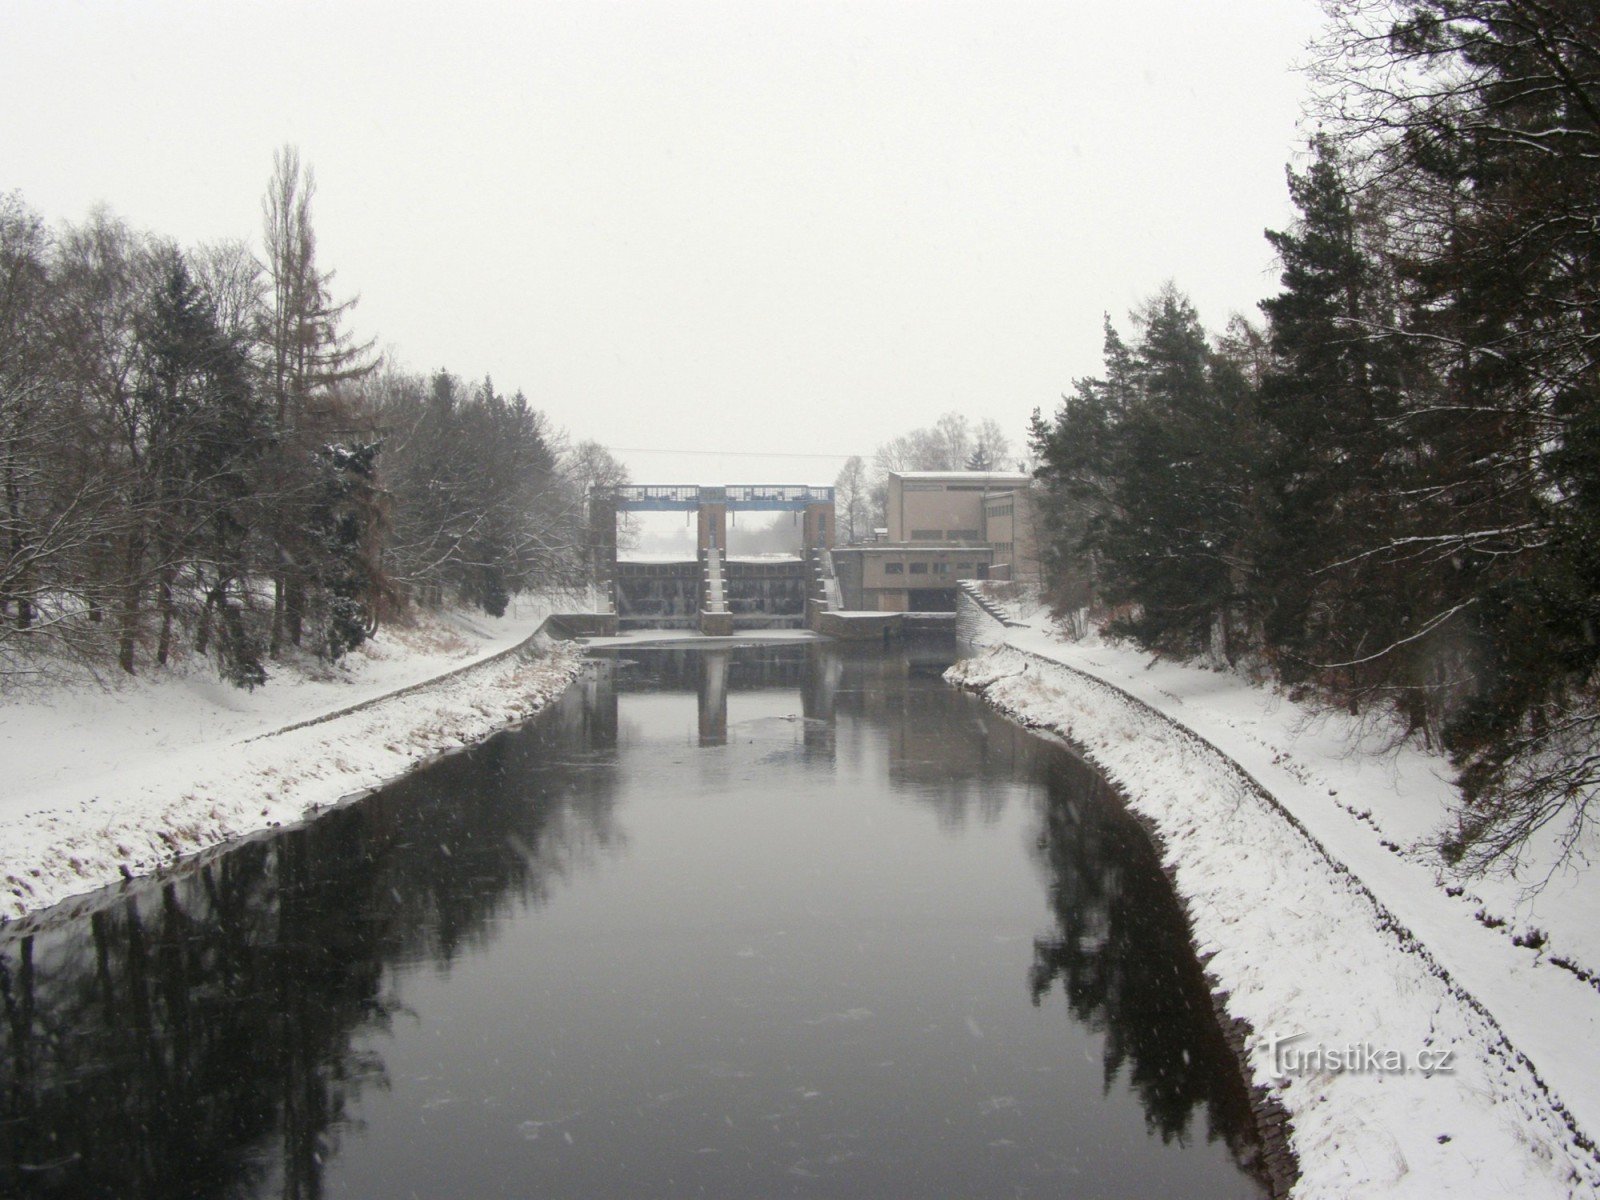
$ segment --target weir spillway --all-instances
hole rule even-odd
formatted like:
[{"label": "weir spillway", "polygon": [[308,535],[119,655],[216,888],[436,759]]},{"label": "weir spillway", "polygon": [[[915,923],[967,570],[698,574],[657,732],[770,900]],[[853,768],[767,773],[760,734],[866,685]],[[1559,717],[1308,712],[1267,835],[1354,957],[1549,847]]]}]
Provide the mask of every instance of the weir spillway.
[{"label": "weir spillway", "polygon": [[[632,484],[591,489],[590,498],[591,579],[619,628],[697,629],[704,633],[725,635],[741,629],[814,627],[831,602],[827,582],[833,576],[829,555],[834,539],[834,488],[822,485],[760,484],[736,485],[666,485]],[[696,514],[696,557],[675,562],[633,561],[618,557],[617,517],[630,512],[692,512]],[[797,555],[741,559],[727,554],[728,515],[742,511],[792,512],[800,517],[801,544]]]},{"label": "weir spillway", "polygon": [[[702,566],[701,561],[655,562],[623,560],[615,564],[614,593],[619,628],[700,628],[702,615],[717,616],[717,606],[708,599],[702,609]],[[722,608],[736,629],[803,628],[806,617],[807,581],[805,562],[798,556],[787,560],[742,560],[733,556],[721,562]]]}]

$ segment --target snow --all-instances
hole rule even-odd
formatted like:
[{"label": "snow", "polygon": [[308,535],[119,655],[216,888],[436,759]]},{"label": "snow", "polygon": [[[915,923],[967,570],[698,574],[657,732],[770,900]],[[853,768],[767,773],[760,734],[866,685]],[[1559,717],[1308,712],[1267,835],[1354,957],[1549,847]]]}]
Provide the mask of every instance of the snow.
[{"label": "snow", "polygon": [[[1234,674],[1160,661],[1093,639],[1067,643],[1039,620],[1009,629],[964,603],[963,622],[997,644],[949,674],[1020,720],[1069,736],[1108,773],[1157,835],[1225,1012],[1249,1026],[1248,1071],[1285,1109],[1301,1171],[1295,1196],[1568,1196],[1600,1193],[1600,990],[1577,973],[1600,971],[1600,896],[1585,870],[1563,868],[1534,894],[1525,885],[1552,870],[1536,856],[1521,878],[1453,880],[1431,851],[1453,795],[1445,762],[1341,715],[1316,712]],[[553,605],[544,600],[522,603],[502,621],[456,616],[383,631],[336,670],[280,669],[266,687],[247,694],[225,685],[202,663],[103,689],[87,681],[0,696],[0,756],[7,768],[0,803],[0,916],[15,917],[259,830],[294,822],[534,712],[559,693],[577,670],[571,647],[547,647],[537,658],[511,652],[531,639]],[[1304,1055],[1451,1053],[1452,1071],[1282,1070],[1284,1046]],[[586,646],[812,640],[805,630],[764,631],[721,640],[650,629]],[[1545,938],[1539,948],[1515,943],[1535,930]]]},{"label": "snow", "polygon": [[[1453,795],[1446,763],[1416,746],[1393,747],[1393,734],[1299,705],[1231,673],[1165,662],[1101,641],[1064,642],[1042,621],[1008,629],[967,605],[962,619],[995,645],[984,655],[952,668],[949,676],[1016,717],[1069,737],[1121,786],[1131,807],[1152,825],[1189,914],[1196,942],[1227,1013],[1249,1024],[1249,1071],[1287,1110],[1301,1173],[1295,1196],[1568,1196],[1600,1192],[1600,992],[1552,957],[1594,971],[1600,907],[1593,880],[1577,869],[1560,872],[1535,896],[1517,879],[1461,882],[1450,877],[1431,851]],[[1396,1052],[1414,1066],[1419,1051],[1453,1051],[1451,1073],[1313,1070],[1282,1073],[1271,1041],[1301,1034],[1278,1052],[1350,1053],[1367,1065],[1375,1052]],[[1536,925],[1549,939],[1541,950],[1515,945],[1512,938]]]},{"label": "snow", "polygon": [[535,635],[559,597],[520,597],[503,619],[457,614],[420,620],[414,627],[387,627],[332,669],[309,660],[296,668],[276,667],[266,686],[247,693],[223,683],[203,661],[105,686],[86,679],[0,695],[0,760],[7,766],[0,801],[0,918],[13,918],[253,832],[297,821],[540,709],[576,674],[577,657],[569,647],[546,645],[539,655],[516,652]]}]

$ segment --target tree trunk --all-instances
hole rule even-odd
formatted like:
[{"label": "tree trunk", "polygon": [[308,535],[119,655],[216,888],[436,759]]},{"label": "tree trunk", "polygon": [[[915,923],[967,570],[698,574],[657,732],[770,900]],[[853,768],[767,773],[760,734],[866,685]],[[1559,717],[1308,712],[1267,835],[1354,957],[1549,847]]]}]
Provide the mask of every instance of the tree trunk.
[{"label": "tree trunk", "polygon": [[[19,564],[23,561],[24,543],[21,508],[21,490],[16,481],[14,468],[8,465],[5,489],[9,521],[11,526],[10,551],[13,561]],[[25,582],[26,568],[13,580],[18,589],[12,598],[16,607],[15,623],[18,629],[28,629],[32,626],[33,607],[22,589]]]},{"label": "tree trunk", "polygon": [[290,642],[297,647],[302,644],[305,603],[305,583],[296,573],[292,573],[287,581],[285,600],[285,626]]},{"label": "tree trunk", "polygon": [[278,659],[281,650],[285,608],[283,568],[281,566],[274,576],[274,600],[268,652],[271,658]]},{"label": "tree trunk", "polygon": [[[158,594],[161,620],[156,659],[159,666],[165,667],[168,662],[171,644],[173,617],[173,579],[174,569],[169,563],[162,567],[159,575]],[[165,550],[162,556],[164,560],[169,558]]]},{"label": "tree trunk", "polygon": [[122,670],[131,675],[135,673],[135,652],[138,634],[142,588],[139,576],[143,557],[143,546],[141,538],[133,537],[129,541],[126,555],[122,605],[120,620],[118,662]]},{"label": "tree trunk", "polygon": [[206,654],[209,644],[213,612],[223,596],[226,581],[220,578],[217,583],[207,591],[205,601],[198,622],[195,644],[196,653],[202,657]]}]

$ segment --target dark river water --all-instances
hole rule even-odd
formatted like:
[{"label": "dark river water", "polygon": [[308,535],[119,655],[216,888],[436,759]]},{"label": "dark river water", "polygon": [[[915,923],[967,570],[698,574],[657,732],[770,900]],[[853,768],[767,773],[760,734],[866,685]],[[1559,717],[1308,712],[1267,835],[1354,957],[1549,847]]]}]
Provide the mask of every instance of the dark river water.
[{"label": "dark river water", "polygon": [[1256,1196],[1256,1138],[1240,1076],[1214,1018],[1179,908],[1148,840],[1101,779],[1064,749],[1024,732],[940,681],[955,646],[887,652],[795,643],[729,650],[632,650],[599,662],[543,717],[296,830],[248,842],[168,880],[142,884],[0,938],[0,1194],[21,1196],[672,1197]]}]

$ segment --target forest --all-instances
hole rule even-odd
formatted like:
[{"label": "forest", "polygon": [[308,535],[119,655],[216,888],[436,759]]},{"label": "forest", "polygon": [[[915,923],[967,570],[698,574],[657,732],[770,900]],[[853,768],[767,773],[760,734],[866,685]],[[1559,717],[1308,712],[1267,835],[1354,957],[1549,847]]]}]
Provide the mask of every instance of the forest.
[{"label": "forest", "polygon": [[1406,733],[1447,751],[1460,769],[1465,803],[1443,849],[1450,860],[1481,867],[1511,865],[1535,833],[1572,850],[1593,818],[1600,772],[1600,254],[1600,10],[1581,0],[1408,0],[1400,5],[1340,4],[1314,63],[1318,131],[1288,181],[1297,219],[1267,236],[1281,261],[1281,291],[1261,302],[1261,322],[1237,317],[1212,337],[1185,296],[1169,284],[1137,309],[1127,335],[1106,320],[1102,374],[1076,381],[1057,411],[1032,423],[1056,606],[1096,614],[1149,650],[1256,667],[1296,693],[1356,712],[1398,716]]},{"label": "forest", "polygon": [[389,363],[347,329],[353,300],[335,298],[332,273],[319,261],[312,212],[315,178],[292,147],[276,153],[265,197],[259,253],[242,239],[190,247],[133,229],[103,208],[80,223],[51,228],[14,192],[0,200],[0,680],[46,675],[64,663],[135,674],[190,654],[212,657],[224,678],[246,688],[265,681],[271,661],[299,653],[333,661],[412,605],[467,604],[498,617],[521,589],[575,582],[582,574],[583,501],[589,484],[618,482],[620,466],[593,442],[572,446],[526,398],[441,371],[422,377]]}]

